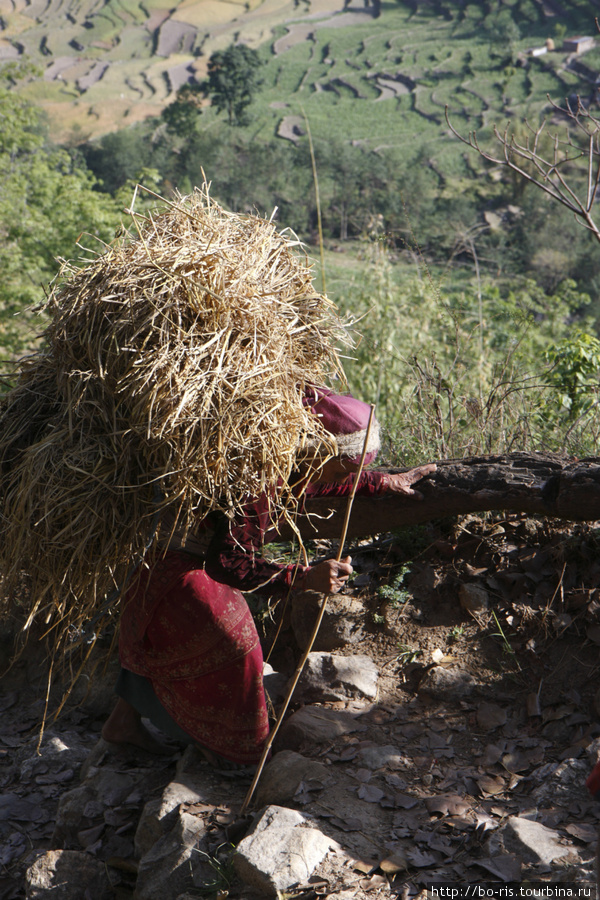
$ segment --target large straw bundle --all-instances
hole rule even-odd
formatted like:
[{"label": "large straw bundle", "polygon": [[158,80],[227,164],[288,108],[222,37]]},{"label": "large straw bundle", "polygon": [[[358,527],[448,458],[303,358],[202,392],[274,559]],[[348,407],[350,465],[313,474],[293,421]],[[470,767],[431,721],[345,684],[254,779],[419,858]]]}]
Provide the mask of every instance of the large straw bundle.
[{"label": "large straw bundle", "polygon": [[115,595],[152,545],[167,513],[185,530],[212,509],[235,515],[246,499],[268,491],[276,507],[299,450],[324,439],[317,419],[303,410],[301,399],[306,382],[323,383],[340,370],[334,344],[341,332],[332,303],[315,292],[306,258],[298,256],[299,242],[262,218],[230,214],[210,200],[206,187],[150,216],[133,215],[133,232],[81,269],[66,263],[47,301],[52,318],[42,351],[22,364],[17,385],[8,396],[0,421],[1,504],[0,569],[10,585],[23,570],[31,576],[32,614],[42,612],[47,622],[78,629]]}]

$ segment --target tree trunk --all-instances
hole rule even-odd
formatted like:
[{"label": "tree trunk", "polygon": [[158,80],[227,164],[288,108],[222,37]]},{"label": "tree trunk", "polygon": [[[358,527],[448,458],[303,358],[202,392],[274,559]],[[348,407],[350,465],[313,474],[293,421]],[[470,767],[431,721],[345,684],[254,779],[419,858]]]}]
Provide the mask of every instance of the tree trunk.
[{"label": "tree trunk", "polygon": [[[568,459],[555,454],[514,453],[501,456],[486,456],[438,462],[437,471],[414,486],[423,496],[422,500],[392,493],[377,497],[355,497],[348,534],[355,537],[381,533],[405,526],[424,523],[439,518],[486,511],[510,511],[569,520],[590,521],[600,520],[600,457]],[[304,539],[339,537],[347,498],[310,499],[306,504],[306,515],[299,517],[298,526]],[[281,528],[281,538],[291,538],[291,528]],[[385,469],[390,472],[399,472],[407,469]]]}]

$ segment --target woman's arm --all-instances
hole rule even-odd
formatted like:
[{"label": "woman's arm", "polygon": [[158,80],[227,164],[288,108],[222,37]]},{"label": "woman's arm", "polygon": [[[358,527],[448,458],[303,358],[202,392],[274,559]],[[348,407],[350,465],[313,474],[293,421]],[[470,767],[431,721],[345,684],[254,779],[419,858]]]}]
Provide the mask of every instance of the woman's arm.
[{"label": "woman's arm", "polygon": [[[309,485],[306,491],[306,497],[348,496],[351,494],[355,478],[354,474],[350,474],[343,482],[319,482]],[[384,473],[374,470],[361,473],[356,493],[360,496],[376,496],[385,492],[388,488],[388,476]]]},{"label": "woman's arm", "polygon": [[[335,593],[341,589],[352,572],[350,556],[338,563],[334,560],[327,560],[311,567],[297,564],[283,565],[267,561],[262,555],[263,539],[271,524],[267,500],[265,498],[248,506],[245,516],[238,522],[230,523],[224,517],[217,526],[216,532],[206,555],[205,568],[210,577],[221,583],[246,591],[263,590],[272,595],[283,595],[290,587]],[[376,471],[362,472],[356,492],[360,496],[377,496],[390,491],[420,497],[412,488],[412,484],[434,471],[436,465],[430,464],[400,474],[392,475]],[[308,487],[307,496],[348,496],[352,491],[354,475],[341,483],[319,484]]]},{"label": "woman's arm", "polygon": [[218,524],[205,558],[205,570],[210,577],[219,582],[244,591],[264,590],[274,596],[285,594],[291,586],[300,587],[304,574],[310,567],[295,564],[283,565],[267,561],[262,555],[263,539],[270,522],[268,506],[266,500],[249,505],[243,518],[236,522],[230,523],[223,517]]},{"label": "woman's arm", "polygon": [[[420,499],[422,494],[412,489],[412,485],[428,475],[436,471],[436,464],[426,464],[402,473],[390,474],[375,470],[363,472],[360,477],[356,492],[357,496],[377,496],[387,492],[400,493]],[[350,475],[343,483],[319,483],[309,486],[306,493],[308,497],[345,496],[350,495],[354,482],[354,475]]]},{"label": "woman's arm", "polygon": [[269,516],[264,516],[262,506],[256,506],[240,523],[230,525],[226,522],[220,522],[206,556],[205,569],[209,576],[219,582],[244,591],[263,591],[272,596],[284,595],[290,588],[297,590],[313,590],[325,593],[335,593],[342,589],[352,571],[350,556],[339,562],[335,560],[326,560],[314,566],[305,566],[297,564],[283,565],[267,561],[261,553],[266,521]]}]

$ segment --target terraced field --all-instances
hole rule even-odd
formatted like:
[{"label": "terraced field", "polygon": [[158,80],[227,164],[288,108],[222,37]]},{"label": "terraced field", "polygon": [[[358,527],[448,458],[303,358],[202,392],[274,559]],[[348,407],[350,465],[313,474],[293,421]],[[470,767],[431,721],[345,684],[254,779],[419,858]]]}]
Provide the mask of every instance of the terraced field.
[{"label": "terraced field", "polygon": [[[23,58],[37,63],[43,74],[19,88],[48,111],[55,138],[66,138],[74,130],[81,136],[95,136],[160,112],[182,84],[203,78],[210,53],[238,38],[259,49],[265,62],[262,91],[253,107],[249,136],[280,137],[295,141],[302,135],[305,114],[317,139],[349,141],[372,149],[413,145],[437,156],[456,153],[456,144],[450,141],[444,113],[446,105],[457,127],[479,128],[483,140],[493,124],[521,118],[538,119],[547,107],[547,93],[559,100],[571,93],[590,90],[581,74],[568,69],[569,56],[558,51],[536,58],[524,58],[526,48],[541,44],[555,32],[555,14],[524,29],[512,47],[513,57],[482,28],[478,4],[468,5],[462,21],[451,17],[443,3],[418,4],[385,0],[379,16],[361,0],[246,0],[183,0],[171,8],[159,0],[0,0],[0,59]],[[213,111],[206,110],[206,127],[215,125]],[[600,51],[591,50],[590,59],[600,58]]]},{"label": "terraced field", "polygon": [[285,0],[185,0],[177,4],[167,4],[160,0],[0,0],[0,61],[25,60],[36,64],[42,72],[41,77],[31,79],[20,90],[48,111],[55,137],[64,139],[74,127],[82,134],[93,136],[158,113],[182,84],[203,75],[211,51],[231,43],[235,31],[243,30],[249,42],[258,45],[293,6]]}]

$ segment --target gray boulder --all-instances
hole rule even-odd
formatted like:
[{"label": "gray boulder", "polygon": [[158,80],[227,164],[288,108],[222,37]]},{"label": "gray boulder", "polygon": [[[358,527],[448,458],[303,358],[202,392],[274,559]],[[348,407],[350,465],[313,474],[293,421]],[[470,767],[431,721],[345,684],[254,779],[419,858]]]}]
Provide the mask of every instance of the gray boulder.
[{"label": "gray boulder", "polygon": [[27,900],[81,900],[84,896],[90,900],[112,900],[114,893],[106,871],[106,865],[86,852],[67,850],[53,850],[43,853],[26,871],[25,882]]},{"label": "gray boulder", "polygon": [[261,807],[271,804],[284,804],[292,800],[302,782],[311,781],[317,781],[325,783],[330,777],[327,767],[290,750],[284,750],[276,755],[264,769],[259,782],[256,794],[256,806]]},{"label": "gray boulder", "polygon": [[354,698],[376,699],[379,672],[377,667],[370,657],[360,655],[344,656],[321,652],[311,652],[308,656],[304,669],[295,691],[294,698],[305,702],[320,701],[333,701]]},{"label": "gray boulder", "polygon": [[175,897],[194,887],[193,867],[195,862],[201,862],[200,855],[196,853],[206,830],[204,819],[179,811],[174,827],[159,839],[140,861],[135,892],[135,900],[165,900],[170,897]]},{"label": "gray boulder", "polygon": [[268,897],[277,897],[279,891],[285,891],[298,884],[306,882],[330,850],[341,850],[338,844],[314,827],[309,820],[297,811],[277,806],[268,806],[257,820],[250,833],[241,841],[233,858],[233,863],[236,873],[246,886]]}]

